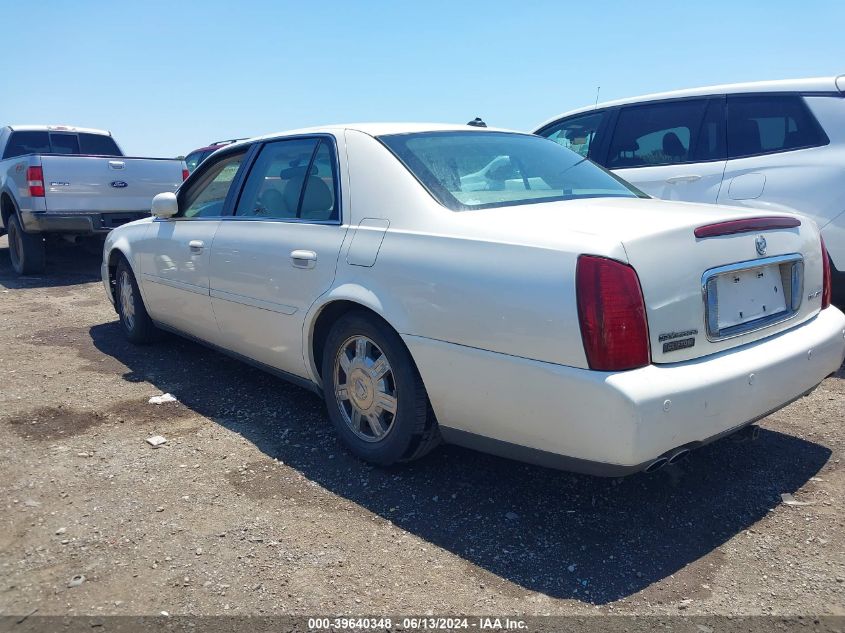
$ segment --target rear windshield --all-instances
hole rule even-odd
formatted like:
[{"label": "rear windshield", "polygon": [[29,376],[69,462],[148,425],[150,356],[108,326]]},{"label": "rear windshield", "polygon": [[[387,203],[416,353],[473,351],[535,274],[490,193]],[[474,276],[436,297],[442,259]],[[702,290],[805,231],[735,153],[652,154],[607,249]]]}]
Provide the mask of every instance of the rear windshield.
[{"label": "rear windshield", "polygon": [[123,156],[112,137],[103,134],[40,131],[16,131],[11,133],[3,158],[10,158],[27,154],[63,154],[111,156]]},{"label": "rear windshield", "polygon": [[531,135],[504,132],[451,131],[390,135],[378,137],[417,178],[442,205],[456,211],[595,197],[639,197],[643,195],[631,186],[578,154],[550,140]]}]

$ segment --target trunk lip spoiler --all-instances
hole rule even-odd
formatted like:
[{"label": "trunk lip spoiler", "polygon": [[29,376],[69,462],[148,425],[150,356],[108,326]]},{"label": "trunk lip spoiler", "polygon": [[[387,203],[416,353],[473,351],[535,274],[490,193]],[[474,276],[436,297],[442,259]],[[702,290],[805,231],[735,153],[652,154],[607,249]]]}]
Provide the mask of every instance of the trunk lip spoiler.
[{"label": "trunk lip spoiler", "polygon": [[745,233],[780,229],[795,228],[801,226],[801,220],[792,216],[760,216],[756,217],[728,220],[700,226],[694,229],[695,238],[703,239]]}]

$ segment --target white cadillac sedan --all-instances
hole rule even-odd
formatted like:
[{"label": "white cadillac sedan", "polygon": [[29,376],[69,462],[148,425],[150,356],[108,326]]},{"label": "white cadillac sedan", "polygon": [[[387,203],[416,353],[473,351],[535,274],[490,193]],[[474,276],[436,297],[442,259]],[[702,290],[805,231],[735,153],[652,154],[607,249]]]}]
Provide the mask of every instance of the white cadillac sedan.
[{"label": "white cadillac sedan", "polygon": [[148,343],[160,328],[187,336],[322,393],[340,438],[358,457],[381,465],[419,458],[442,440],[546,465],[602,475],[621,475],[673,463],[696,447],[740,429],[805,394],[841,365],[845,351],[845,316],[831,305],[828,260],[815,223],[804,217],[649,199],[621,180],[553,141],[520,133],[464,126],[367,124],[301,130],[232,144],[207,159],[175,193],[162,193],[153,200],[152,217],[115,228],[106,241],[101,275],[130,342]]}]

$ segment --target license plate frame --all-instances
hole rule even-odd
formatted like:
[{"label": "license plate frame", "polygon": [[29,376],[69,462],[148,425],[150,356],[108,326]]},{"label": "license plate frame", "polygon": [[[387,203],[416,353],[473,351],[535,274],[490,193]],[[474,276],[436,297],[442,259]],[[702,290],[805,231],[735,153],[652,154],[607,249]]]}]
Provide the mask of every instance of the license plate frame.
[{"label": "license plate frame", "polygon": [[[710,269],[702,275],[702,290],[705,309],[706,337],[712,342],[735,337],[783,322],[795,316],[800,308],[803,290],[803,257],[797,253],[731,264]],[[766,288],[776,288],[775,292]]]}]

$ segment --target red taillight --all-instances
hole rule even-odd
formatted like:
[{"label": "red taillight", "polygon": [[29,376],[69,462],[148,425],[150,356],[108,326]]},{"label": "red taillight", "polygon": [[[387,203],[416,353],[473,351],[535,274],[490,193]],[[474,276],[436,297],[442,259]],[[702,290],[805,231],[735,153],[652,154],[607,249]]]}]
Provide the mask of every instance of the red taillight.
[{"label": "red taillight", "polygon": [[703,226],[696,228],[694,232],[696,238],[705,238],[729,235],[748,232],[752,232],[797,227],[801,225],[801,221],[793,217],[757,217],[726,221]]},{"label": "red taillight", "polygon": [[188,169],[183,169],[182,172],[182,177],[183,183],[188,178],[190,173]]},{"label": "red taillight", "polygon": [[829,256],[825,245],[823,237],[821,239],[821,251],[823,271],[823,276],[822,299],[821,308],[823,309],[827,307],[831,304],[832,296],[832,284],[830,262]]},{"label": "red taillight", "polygon": [[590,369],[605,371],[618,371],[632,369],[647,365],[650,361],[648,330],[643,295],[637,275],[633,268],[620,262],[600,257],[583,255],[578,260],[576,270],[576,287],[578,311],[583,343]]},{"label": "red taillight", "polygon": [[38,166],[28,167],[26,172],[27,182],[29,189],[29,193],[31,197],[45,197],[45,192],[42,167]]}]

